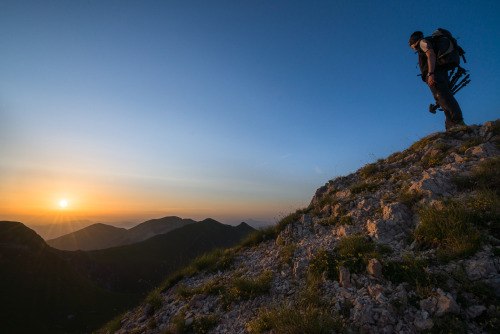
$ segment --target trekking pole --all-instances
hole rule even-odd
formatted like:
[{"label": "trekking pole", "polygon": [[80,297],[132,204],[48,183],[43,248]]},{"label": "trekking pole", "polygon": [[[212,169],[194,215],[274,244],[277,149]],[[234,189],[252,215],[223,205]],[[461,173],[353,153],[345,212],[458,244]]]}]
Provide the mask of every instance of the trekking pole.
[{"label": "trekking pole", "polygon": [[470,75],[468,75],[463,78],[462,79],[459,83],[455,84],[451,89],[451,90],[454,95],[459,87],[461,88],[465,85],[466,85],[470,82],[470,78],[469,80]]},{"label": "trekking pole", "polygon": [[458,70],[453,76],[451,80],[450,81],[450,86],[449,84],[450,89],[454,89],[453,88],[456,83],[465,72]]},{"label": "trekking pole", "polygon": [[457,93],[457,92],[463,88],[469,83],[470,83],[470,80],[466,80],[466,81],[461,82],[461,84],[455,88],[452,92],[453,95]]}]

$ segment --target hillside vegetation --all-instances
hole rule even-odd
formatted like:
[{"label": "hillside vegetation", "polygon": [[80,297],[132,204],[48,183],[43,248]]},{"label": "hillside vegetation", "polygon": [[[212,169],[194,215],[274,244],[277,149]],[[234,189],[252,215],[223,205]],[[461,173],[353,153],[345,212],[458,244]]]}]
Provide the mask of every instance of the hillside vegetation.
[{"label": "hillside vegetation", "polygon": [[498,333],[500,321],[500,120],[479,126],[474,125],[449,132],[429,135],[405,150],[365,166],[353,174],[330,181],[317,190],[309,206],[285,217],[275,226],[252,234],[238,246],[227,251],[207,254],[198,258],[187,267],[171,275],[138,306],[109,323],[98,332],[105,333],[420,333]]},{"label": "hillside vegetation", "polygon": [[171,216],[158,219],[149,220],[134,227],[129,229],[119,228],[109,225],[97,223],[89,226],[77,231],[47,241],[47,244],[55,248],[63,250],[96,250],[133,244],[143,241],[160,234],[164,234],[176,229],[196,222],[193,220]]}]

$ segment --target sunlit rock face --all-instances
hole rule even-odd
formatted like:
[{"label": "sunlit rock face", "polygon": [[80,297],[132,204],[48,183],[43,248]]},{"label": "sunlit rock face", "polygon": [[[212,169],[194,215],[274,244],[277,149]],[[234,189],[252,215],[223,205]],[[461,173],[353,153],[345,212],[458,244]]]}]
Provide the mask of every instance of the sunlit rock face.
[{"label": "sunlit rock face", "polygon": [[[132,331],[159,333],[177,328],[192,329],[203,325],[207,333],[245,333],[262,329],[278,331],[277,324],[284,326],[292,320],[311,331],[309,322],[320,324],[332,332],[343,330],[372,333],[418,333],[425,330],[447,331],[459,328],[471,333],[491,332],[498,324],[498,305],[500,289],[499,232],[498,181],[500,170],[491,170],[490,198],[480,198],[480,181],[474,178],[481,166],[500,165],[500,120],[481,125],[474,125],[449,132],[432,134],[405,150],[366,166],[350,175],[332,180],[317,190],[308,207],[291,215],[285,224],[276,229],[276,234],[262,238],[260,243],[232,250],[232,262],[225,268],[199,270],[167,285],[158,295],[153,310],[146,304],[138,306],[123,317],[117,333],[128,333]],[[453,253],[452,239],[442,243],[436,231],[435,240],[424,229],[429,220],[453,221],[462,219],[471,229],[471,239],[477,229],[481,236],[477,246],[466,253]],[[459,208],[465,217],[460,218],[455,208]],[[314,318],[314,313],[306,310],[315,310],[321,317]]]}]

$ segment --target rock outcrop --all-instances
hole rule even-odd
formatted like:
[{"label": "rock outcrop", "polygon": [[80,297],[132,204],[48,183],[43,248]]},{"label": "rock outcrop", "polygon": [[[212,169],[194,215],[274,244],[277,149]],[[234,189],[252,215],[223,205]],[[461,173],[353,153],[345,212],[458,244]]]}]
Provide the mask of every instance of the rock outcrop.
[{"label": "rock outcrop", "polygon": [[[127,313],[113,330],[117,333],[158,333],[187,331],[213,333],[288,332],[284,326],[290,323],[306,332],[313,332],[319,328],[324,332],[415,333],[426,330],[443,330],[460,333],[485,333],[498,331],[500,280],[500,221],[499,192],[500,120],[479,126],[474,125],[450,132],[433,134],[417,142],[410,148],[368,165],[350,175],[332,180],[317,190],[309,206],[286,217],[272,230],[260,231],[261,242],[227,251],[226,265],[198,270],[171,280],[141,305]],[[446,235],[449,231],[441,231],[447,223],[462,222],[468,233]],[[428,231],[433,225],[437,232]]]}]

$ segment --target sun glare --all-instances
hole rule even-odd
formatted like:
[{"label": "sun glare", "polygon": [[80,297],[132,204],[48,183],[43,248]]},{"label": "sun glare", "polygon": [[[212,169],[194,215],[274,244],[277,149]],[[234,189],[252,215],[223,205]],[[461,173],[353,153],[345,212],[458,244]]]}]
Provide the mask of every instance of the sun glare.
[{"label": "sun glare", "polygon": [[59,203],[59,207],[62,208],[63,208],[67,207],[68,203],[66,200],[61,200]]}]

